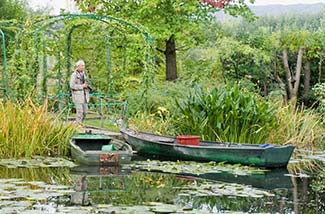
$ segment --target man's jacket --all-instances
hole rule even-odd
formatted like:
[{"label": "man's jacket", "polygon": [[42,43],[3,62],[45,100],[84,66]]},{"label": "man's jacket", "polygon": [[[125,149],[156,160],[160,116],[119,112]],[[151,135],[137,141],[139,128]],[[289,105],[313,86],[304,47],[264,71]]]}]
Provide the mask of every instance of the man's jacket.
[{"label": "man's jacket", "polygon": [[83,86],[83,85],[86,81],[87,84],[87,80],[85,72],[83,72],[84,79],[82,76],[78,71],[74,71],[71,76],[70,81],[70,87],[72,95],[72,101],[75,103],[88,103],[89,101],[89,90],[88,88],[84,89]]}]

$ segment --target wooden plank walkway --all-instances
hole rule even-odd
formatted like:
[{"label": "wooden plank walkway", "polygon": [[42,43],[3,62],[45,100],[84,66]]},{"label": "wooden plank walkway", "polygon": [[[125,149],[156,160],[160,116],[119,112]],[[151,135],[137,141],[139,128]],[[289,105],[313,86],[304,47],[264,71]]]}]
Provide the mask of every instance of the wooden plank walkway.
[{"label": "wooden plank walkway", "polygon": [[114,138],[123,140],[123,138],[120,132],[116,132],[112,131],[102,128],[94,126],[86,125],[84,125],[84,129],[83,127],[82,132],[83,132],[87,133],[86,132],[90,133],[101,134],[108,135]]}]

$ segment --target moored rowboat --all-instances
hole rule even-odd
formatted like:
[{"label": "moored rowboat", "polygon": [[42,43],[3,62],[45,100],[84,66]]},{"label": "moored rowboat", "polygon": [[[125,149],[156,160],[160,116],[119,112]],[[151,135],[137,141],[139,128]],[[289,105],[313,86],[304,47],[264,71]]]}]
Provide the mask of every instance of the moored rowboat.
[{"label": "moored rowboat", "polygon": [[138,133],[133,130],[127,129],[122,129],[121,132],[124,138],[132,147],[136,151],[140,154],[155,155],[172,160],[210,161],[231,163],[271,168],[282,167],[286,167],[294,149],[294,145],[277,146],[268,144],[262,145],[248,144],[226,143],[211,142],[205,141],[200,141],[198,145],[187,145],[178,143],[176,137],[170,137],[141,132]]},{"label": "moored rowboat", "polygon": [[86,165],[116,165],[121,164],[130,163],[133,153],[131,146],[123,141],[113,138],[107,135],[102,134],[98,134],[78,133],[70,138],[71,154],[72,158],[76,160],[79,164]]}]

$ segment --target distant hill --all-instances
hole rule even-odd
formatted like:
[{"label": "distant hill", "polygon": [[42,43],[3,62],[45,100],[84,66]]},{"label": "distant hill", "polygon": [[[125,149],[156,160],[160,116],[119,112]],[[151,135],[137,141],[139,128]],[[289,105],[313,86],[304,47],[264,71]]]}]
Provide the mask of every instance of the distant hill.
[{"label": "distant hill", "polygon": [[268,15],[275,16],[279,16],[287,14],[295,14],[304,13],[308,14],[315,13],[313,14],[318,13],[324,10],[325,6],[325,4],[321,3],[316,3],[318,4],[304,4],[284,5],[277,5],[279,4],[264,6],[251,6],[252,11],[258,16],[263,16]]},{"label": "distant hill", "polygon": [[[253,6],[255,5],[250,6],[251,10],[258,16],[280,16],[288,14],[314,14],[322,12],[325,8],[325,4],[323,3],[318,3],[316,4],[303,4],[283,5],[279,4],[260,6]],[[228,20],[234,18],[222,12],[217,12],[216,15],[217,20]]]}]

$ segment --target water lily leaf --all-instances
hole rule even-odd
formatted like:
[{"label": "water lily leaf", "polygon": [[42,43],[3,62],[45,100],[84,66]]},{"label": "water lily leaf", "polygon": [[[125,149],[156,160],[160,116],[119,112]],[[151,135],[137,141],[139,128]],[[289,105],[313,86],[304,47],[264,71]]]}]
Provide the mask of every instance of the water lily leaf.
[{"label": "water lily leaf", "polygon": [[[25,182],[19,179],[2,179],[0,187],[0,200],[14,200],[25,201],[30,206],[33,201],[40,201],[44,200],[45,201],[52,197],[57,197],[67,195],[74,191],[69,186],[59,185],[49,185],[41,181]],[[8,209],[16,209],[16,204],[11,204]]]},{"label": "water lily leaf", "polygon": [[209,173],[220,173],[225,172],[230,173],[236,175],[245,175],[262,174],[268,170],[251,167],[245,166],[238,165],[240,164],[232,165],[228,164],[211,162],[205,163],[199,163],[191,161],[179,161],[175,162],[169,161],[148,160],[146,161],[137,161],[127,166],[136,169],[151,171],[158,171],[162,172],[173,173],[186,174],[186,173],[199,175]]},{"label": "water lily leaf", "polygon": [[45,157],[37,156],[35,156],[29,159],[22,159],[18,160],[14,159],[1,159],[0,162],[0,166],[3,166],[9,168],[34,168],[45,167],[43,168],[50,167],[67,167],[71,168],[76,166],[76,164],[71,161],[67,160],[63,158]]},{"label": "water lily leaf", "polygon": [[205,196],[229,196],[248,197],[252,197],[256,198],[268,196],[269,197],[270,197],[275,195],[267,191],[262,190],[246,185],[235,184],[221,183],[216,182],[216,183],[207,182],[200,185],[193,185],[189,188],[186,186],[182,187],[183,193],[193,195],[191,196],[196,196],[200,197]]},{"label": "water lily leaf", "polygon": [[158,205],[154,207],[150,208],[150,211],[153,211],[155,213],[173,213],[177,212],[177,208],[178,209],[176,205],[172,205],[162,204],[163,205]]}]

